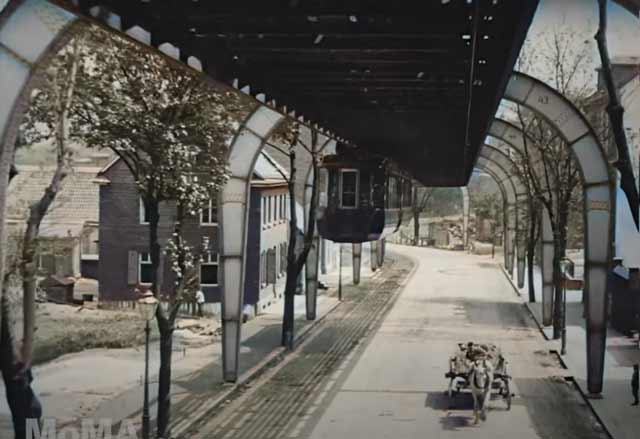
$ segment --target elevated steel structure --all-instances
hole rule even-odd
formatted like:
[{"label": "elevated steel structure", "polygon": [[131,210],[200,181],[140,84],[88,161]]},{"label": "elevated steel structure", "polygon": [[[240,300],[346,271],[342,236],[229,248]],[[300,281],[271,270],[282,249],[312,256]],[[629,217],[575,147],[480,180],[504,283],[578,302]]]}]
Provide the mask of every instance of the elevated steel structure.
[{"label": "elevated steel structure", "polygon": [[[502,96],[543,116],[560,134],[579,162],[584,188],[585,214],[585,279],[589,392],[598,393],[602,390],[606,328],[606,282],[611,246],[614,179],[602,147],[585,118],[565,99],[540,81],[511,71],[538,1],[473,0],[375,2],[371,0],[312,0],[308,1],[240,0],[233,2],[140,1],[130,0],[77,1],[12,0],[0,12],[0,68],[4,77],[0,93],[0,134],[2,141],[0,164],[10,163],[19,123],[30,94],[52,55],[74,35],[74,28],[86,25],[89,16],[216,79],[250,92],[257,98],[255,110],[242,123],[228,151],[231,178],[219,197],[223,294],[223,359],[225,380],[237,379],[248,212],[249,181],[255,160],[274,128],[293,114],[332,137],[391,158],[427,186],[464,186],[476,164],[495,163],[492,157],[477,157]],[[5,209],[6,185],[0,183],[0,209]],[[1,166],[0,181],[7,181],[8,166]],[[378,243],[377,256],[384,255],[384,242]]]},{"label": "elevated steel structure", "polygon": [[206,73],[215,79],[249,89],[252,95],[263,95],[266,102],[276,101],[277,109],[295,113],[353,144],[391,157],[424,184],[432,186],[461,186],[466,184],[491,118],[495,112],[539,1],[467,0],[435,1],[413,0],[380,1],[362,0],[244,0],[205,2],[162,0],[78,0],[78,6],[86,15],[117,14],[123,32],[139,27],[148,31],[149,44],[155,47],[173,46],[179,58],[185,62],[194,57]]}]

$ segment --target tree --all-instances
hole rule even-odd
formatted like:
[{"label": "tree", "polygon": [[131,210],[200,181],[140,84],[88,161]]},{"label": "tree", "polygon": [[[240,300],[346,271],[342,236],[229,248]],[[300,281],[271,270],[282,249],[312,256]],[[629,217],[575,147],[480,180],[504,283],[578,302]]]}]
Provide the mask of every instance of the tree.
[{"label": "tree", "polygon": [[[275,167],[287,183],[289,198],[289,236],[287,252],[287,261],[284,300],[284,308],[281,344],[289,349],[293,349],[295,324],[294,323],[294,304],[297,282],[312,247],[316,225],[315,221],[318,202],[318,195],[319,177],[318,170],[321,153],[331,139],[325,140],[321,145],[319,133],[314,129],[310,129],[310,141],[308,145],[301,138],[302,127],[296,122],[287,120],[281,123],[272,134],[269,145],[283,155],[288,158],[290,171],[288,176],[277,165]],[[297,217],[295,195],[295,187],[298,169],[297,158],[298,153],[307,151],[311,159],[311,193],[308,214],[309,221],[303,234],[301,251],[296,252],[298,240]]]},{"label": "tree", "polygon": [[227,179],[226,152],[239,121],[249,112],[250,108],[236,92],[216,88],[195,73],[153,52],[142,49],[135,43],[92,26],[87,37],[88,54],[80,72],[82,81],[72,111],[77,120],[79,135],[88,147],[108,147],[126,164],[134,179],[149,220],[149,249],[152,271],[151,291],[159,297],[161,290],[158,279],[158,271],[161,267],[162,244],[158,235],[161,204],[174,205],[177,211],[173,237],[168,250],[176,280],[166,296],[167,306],[159,306],[156,315],[160,336],[160,364],[158,394],[157,437],[166,437],[170,418],[171,356],[175,318],[184,296],[193,267],[192,247],[184,241],[182,225],[186,217],[196,215],[203,205],[215,196]]},{"label": "tree", "polygon": [[[513,109],[516,122],[523,130],[524,158],[518,164],[521,174],[525,176],[531,197],[529,203],[534,213],[538,211],[538,206],[543,207],[549,212],[554,244],[553,270],[554,288],[554,306],[553,316],[554,338],[559,338],[562,326],[562,276],[560,264],[566,253],[571,215],[573,211],[582,212],[582,193],[580,171],[569,147],[556,130],[542,117],[516,105]],[[593,67],[590,55],[592,48],[589,41],[576,38],[578,31],[566,27],[562,30],[556,29],[528,40],[518,62],[519,69],[539,77],[549,84],[579,108],[584,108],[593,91]]]},{"label": "tree", "polygon": [[430,187],[424,187],[418,186],[414,188],[413,195],[412,211],[414,226],[414,244],[416,247],[419,243],[420,235],[420,217],[428,205],[431,198],[434,193],[436,188]]},{"label": "tree", "polygon": [[[5,273],[2,283],[2,294],[1,305],[2,322],[0,342],[0,360],[8,403],[11,410],[15,437],[21,439],[26,436],[26,421],[30,418],[40,419],[42,412],[41,407],[31,387],[32,375],[31,370],[35,324],[35,305],[37,282],[37,259],[40,243],[38,238],[40,226],[60,191],[64,180],[70,172],[70,159],[72,152],[69,144],[73,137],[70,127],[70,114],[77,82],[78,70],[81,60],[82,39],[77,37],[58,53],[46,70],[42,86],[33,92],[31,102],[20,126],[18,146],[52,139],[56,154],[55,168],[51,179],[40,198],[28,206],[24,229],[19,231],[15,239],[13,267]],[[10,294],[16,285],[22,300],[22,341],[19,347],[13,322],[19,312],[12,305]],[[17,175],[17,170],[13,167],[11,177]]]}]

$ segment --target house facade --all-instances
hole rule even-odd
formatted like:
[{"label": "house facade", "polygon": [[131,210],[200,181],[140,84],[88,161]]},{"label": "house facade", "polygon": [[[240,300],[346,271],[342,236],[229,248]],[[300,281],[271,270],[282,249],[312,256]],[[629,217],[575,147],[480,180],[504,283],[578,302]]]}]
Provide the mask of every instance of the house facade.
[{"label": "house facade", "polygon": [[[98,245],[99,234],[98,219],[98,189],[94,183],[95,174],[100,168],[90,166],[74,165],[68,176],[64,179],[60,190],[42,221],[39,232],[38,273],[41,277],[50,276],[97,279],[99,262]],[[10,231],[9,236],[21,237],[25,227],[29,206],[41,198],[56,170],[51,166],[17,165],[18,174],[11,181],[7,206],[7,221]]]},{"label": "house facade", "polygon": [[[133,176],[122,160],[115,160],[99,172],[96,181],[99,185],[99,222],[100,232],[99,253],[100,257],[99,278],[100,300],[107,302],[127,301],[138,299],[134,291],[137,286],[151,285],[151,262],[149,252],[149,228],[144,207],[140,200]],[[257,160],[251,187],[248,232],[247,264],[244,303],[254,308],[254,312],[259,312],[264,303],[281,297],[283,290],[278,291],[278,279],[284,275],[284,266],[281,258],[288,239],[288,224],[286,218],[287,185],[280,172],[264,155]],[[185,225],[186,238],[191,245],[207,247],[208,251],[200,265],[199,281],[207,303],[205,310],[210,313],[219,313],[220,302],[218,242],[219,238],[216,203],[212,200],[207,207],[194,217],[188,219]],[[159,236],[161,245],[165,244],[172,234],[175,217],[174,205],[167,203],[160,206]],[[161,256],[162,264],[159,280],[161,294],[170,294],[173,287],[173,278],[168,262]]]}]

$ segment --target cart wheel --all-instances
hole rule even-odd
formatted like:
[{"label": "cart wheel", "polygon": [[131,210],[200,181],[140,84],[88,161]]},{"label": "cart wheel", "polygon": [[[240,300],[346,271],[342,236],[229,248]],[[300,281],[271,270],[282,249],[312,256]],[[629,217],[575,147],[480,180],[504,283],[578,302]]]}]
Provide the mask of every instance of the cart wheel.
[{"label": "cart wheel", "polygon": [[505,381],[504,391],[506,392],[506,396],[505,394],[507,405],[507,410],[511,410],[512,398],[512,394],[510,388],[509,381],[508,377]]}]

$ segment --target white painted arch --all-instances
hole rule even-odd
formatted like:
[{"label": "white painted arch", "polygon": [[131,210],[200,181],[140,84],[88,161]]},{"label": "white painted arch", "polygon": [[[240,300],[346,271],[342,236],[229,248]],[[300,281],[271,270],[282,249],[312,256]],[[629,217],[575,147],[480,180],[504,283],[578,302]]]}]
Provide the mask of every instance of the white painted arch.
[{"label": "white painted arch", "polygon": [[587,385],[589,393],[598,394],[602,393],[606,342],[607,302],[606,286],[611,256],[615,206],[615,178],[607,159],[606,152],[589,123],[579,110],[567,99],[543,82],[522,73],[514,72],[506,87],[504,98],[525,107],[539,115],[555,128],[571,150],[579,165],[584,189],[585,241],[585,281],[587,337]]}]

